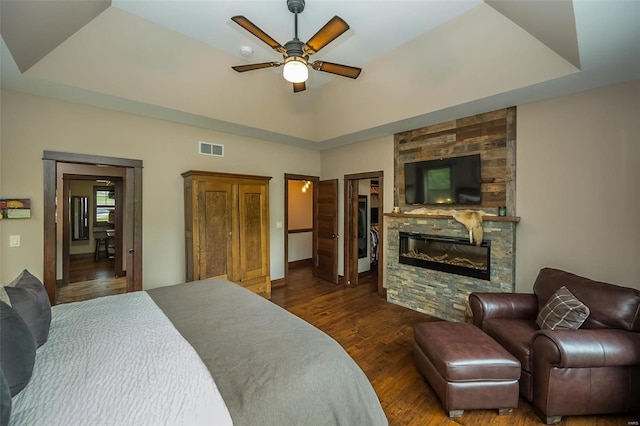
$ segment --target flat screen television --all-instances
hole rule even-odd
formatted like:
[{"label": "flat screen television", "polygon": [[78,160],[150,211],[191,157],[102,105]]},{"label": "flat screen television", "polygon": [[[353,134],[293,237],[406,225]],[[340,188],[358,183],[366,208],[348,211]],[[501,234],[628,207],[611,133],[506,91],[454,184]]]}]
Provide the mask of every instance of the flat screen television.
[{"label": "flat screen television", "polygon": [[404,167],[405,177],[405,200],[407,204],[439,205],[446,204],[456,204],[477,205],[481,203],[481,162],[479,154],[410,163],[405,163]]}]

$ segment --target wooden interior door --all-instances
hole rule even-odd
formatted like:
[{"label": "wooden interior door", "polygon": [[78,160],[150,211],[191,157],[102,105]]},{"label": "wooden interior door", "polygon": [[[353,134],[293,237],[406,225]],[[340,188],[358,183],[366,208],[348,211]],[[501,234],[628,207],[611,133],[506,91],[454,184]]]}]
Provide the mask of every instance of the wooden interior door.
[{"label": "wooden interior door", "polygon": [[314,274],[318,277],[336,284],[338,283],[338,179],[319,181],[317,185],[317,197],[316,210],[314,216],[314,227],[317,231],[316,243],[314,249],[314,253],[316,261],[314,264]]},{"label": "wooden interior door", "polygon": [[194,235],[194,244],[198,251],[199,264],[194,275],[195,280],[216,277],[232,280],[233,262],[232,225],[233,197],[231,184],[222,182],[198,181],[197,224],[198,228],[197,235]]},{"label": "wooden interior door", "polygon": [[251,185],[239,184],[238,189],[239,250],[240,254],[240,280],[244,281],[269,275],[269,258],[267,254],[269,249],[268,214],[267,202],[268,198],[267,185]]}]

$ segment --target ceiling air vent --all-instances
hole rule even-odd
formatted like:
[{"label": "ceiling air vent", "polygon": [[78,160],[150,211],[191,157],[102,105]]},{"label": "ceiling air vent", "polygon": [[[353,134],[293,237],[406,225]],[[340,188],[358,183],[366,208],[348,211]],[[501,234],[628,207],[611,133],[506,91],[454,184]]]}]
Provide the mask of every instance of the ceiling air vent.
[{"label": "ceiling air vent", "polygon": [[224,145],[211,143],[207,142],[199,141],[199,154],[206,155],[222,157],[224,156]]}]

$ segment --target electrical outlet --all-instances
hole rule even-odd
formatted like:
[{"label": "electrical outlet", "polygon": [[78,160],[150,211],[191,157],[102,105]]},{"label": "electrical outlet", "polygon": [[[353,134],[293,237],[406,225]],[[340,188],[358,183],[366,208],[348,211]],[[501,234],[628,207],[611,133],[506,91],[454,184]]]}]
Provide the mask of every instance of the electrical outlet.
[{"label": "electrical outlet", "polygon": [[12,247],[20,247],[20,235],[11,235],[9,238],[9,246]]}]

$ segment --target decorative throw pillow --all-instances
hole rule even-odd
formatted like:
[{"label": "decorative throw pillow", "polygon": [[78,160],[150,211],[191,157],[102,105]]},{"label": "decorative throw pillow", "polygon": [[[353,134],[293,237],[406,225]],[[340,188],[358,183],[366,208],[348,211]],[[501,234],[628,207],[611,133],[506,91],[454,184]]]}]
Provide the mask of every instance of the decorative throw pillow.
[{"label": "decorative throw pillow", "polygon": [[4,289],[10,301],[9,305],[18,313],[29,327],[36,341],[37,347],[39,347],[47,341],[48,337],[51,319],[51,307],[46,290],[40,280],[31,274],[25,269],[21,274]]},{"label": "decorative throw pillow", "polygon": [[561,286],[540,311],[537,317],[536,322],[541,329],[545,330],[568,329],[578,329],[584,322],[590,314],[589,308],[573,295],[566,287]]},{"label": "decorative throw pillow", "polygon": [[0,302],[0,367],[9,387],[11,396],[18,394],[28,383],[32,375],[36,353],[36,346],[34,338],[29,328],[25,322],[16,311],[4,302]]}]

